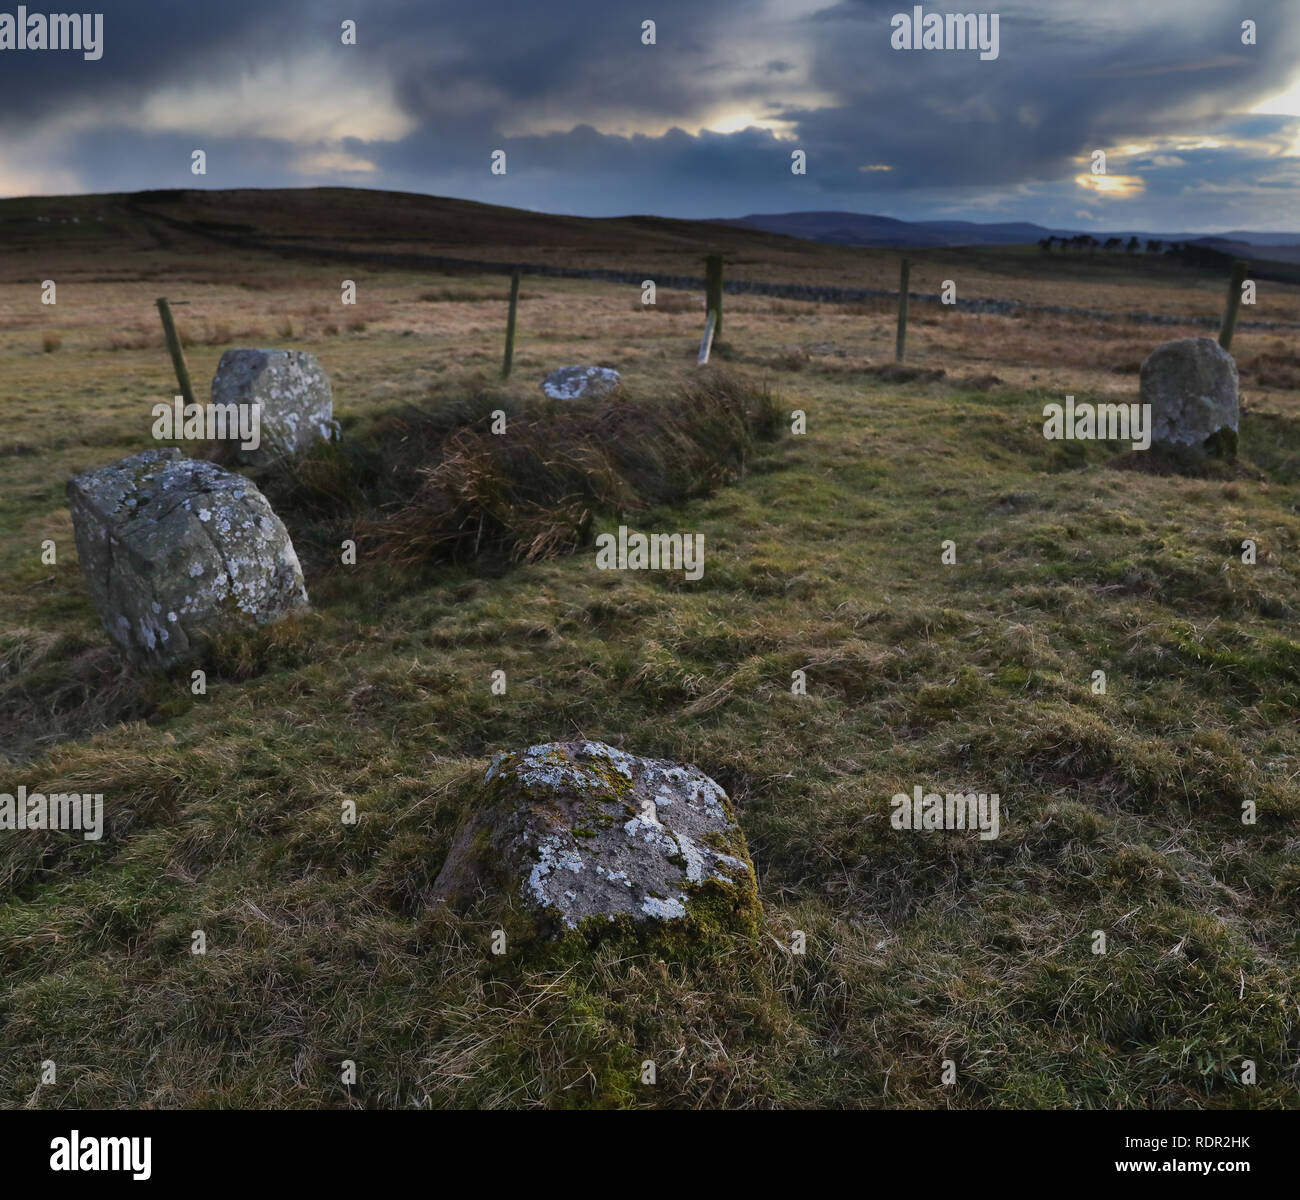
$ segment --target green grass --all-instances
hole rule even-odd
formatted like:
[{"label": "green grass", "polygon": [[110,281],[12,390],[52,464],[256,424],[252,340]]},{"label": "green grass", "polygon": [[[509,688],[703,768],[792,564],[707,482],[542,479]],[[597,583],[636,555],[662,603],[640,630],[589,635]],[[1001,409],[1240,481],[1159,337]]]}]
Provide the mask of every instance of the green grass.
[{"label": "green grass", "polygon": [[[97,845],[65,836],[0,834],[0,1104],[7,1106],[512,1106],[1295,1107],[1300,1101],[1300,875],[1296,855],[1300,792],[1297,423],[1283,414],[1243,424],[1242,469],[1220,480],[1117,470],[1120,448],[1092,447],[1064,461],[1041,436],[1043,394],[909,383],[810,366],[766,376],[786,410],[807,410],[809,434],[781,437],[732,486],[628,520],[636,528],[703,532],[705,575],[597,572],[591,550],[514,567],[493,559],[440,565],[337,564],[307,480],[283,511],[305,554],[313,613],[209,649],[207,696],[192,696],[187,675],[142,679],[121,668],[98,627],[69,554],[40,567],[40,535],[69,544],[60,485],[68,471],[139,447],[107,424],[89,443],[34,425],[2,466],[6,619],[0,649],[0,718],[16,733],[1,785],[105,792],[109,829]],[[432,906],[429,893],[478,774],[494,751],[579,736],[701,766],[730,792],[758,870],[766,926],[756,944],[736,939],[699,961],[609,941],[579,955],[490,954],[491,925]],[[893,831],[889,798],[914,786],[1000,793],[1001,838]],[[429,409],[463,403],[461,381],[448,378],[419,399]],[[344,411],[357,450],[388,418]],[[1239,561],[1244,537],[1260,543],[1255,566]],[[58,1083],[39,1084],[42,1060],[56,1061]],[[957,1084],[940,1084],[943,1059],[957,1062]],[[806,671],[808,695],[791,695],[793,671]],[[342,801],[356,801],[358,824],[341,824]],[[339,1082],[344,1060],[358,1064],[358,1084]],[[1244,1059],[1257,1063],[1258,1083],[1239,1082]],[[206,932],[207,955],[189,953],[195,929]],[[657,1083],[638,1082],[645,1059],[657,1063]],[[957,565],[941,563],[943,540],[956,542]],[[364,348],[377,363],[396,338]]]}]

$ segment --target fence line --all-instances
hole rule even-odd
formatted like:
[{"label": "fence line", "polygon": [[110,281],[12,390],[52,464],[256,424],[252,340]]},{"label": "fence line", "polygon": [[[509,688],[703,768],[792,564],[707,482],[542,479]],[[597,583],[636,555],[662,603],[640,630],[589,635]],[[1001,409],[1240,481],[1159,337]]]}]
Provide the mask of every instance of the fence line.
[{"label": "fence line", "polygon": [[[180,230],[243,248],[299,257],[373,263],[407,269],[449,268],[508,275],[516,269],[529,275],[635,284],[653,278],[657,287],[693,291],[706,290],[707,278],[605,269],[467,259],[457,257],[354,250],[277,242],[207,229],[142,208],[143,215],[161,221]],[[1011,300],[958,298],[944,305],[938,293],[909,292],[909,302],[937,304],[957,311],[1008,316],[1029,313],[1169,326],[1190,325],[1219,328],[1221,316],[1176,316],[1147,313],[1121,313],[1060,305],[1037,305]],[[853,303],[876,299],[898,300],[897,290],[775,283],[763,281],[727,279],[721,289],[730,294],[749,294],[818,302]],[[1300,329],[1300,322],[1256,320],[1238,322],[1238,329]]]},{"label": "fence line", "polygon": [[512,368],[516,329],[517,312],[520,284],[520,269],[516,266],[511,273],[511,281],[502,374],[503,381],[509,378]]},{"label": "fence line", "polygon": [[[195,400],[192,384],[181,340],[176,330],[170,304],[166,297],[159,297],[155,301],[163,328],[165,339],[172,361],[179,388],[186,404],[193,405]],[[176,304],[186,304],[184,300]]]},{"label": "fence line", "polygon": [[909,293],[910,261],[903,257],[900,264],[900,283],[898,293],[898,299],[895,356],[895,361],[900,364],[904,361],[907,324]]},{"label": "fence line", "polygon": [[1233,334],[1237,323],[1238,311],[1242,298],[1242,287],[1246,278],[1248,263],[1238,260],[1233,263],[1228,285],[1227,299],[1218,341],[1221,347],[1226,351],[1230,351]]},{"label": "fence line", "polygon": [[722,335],[722,299],[724,291],[723,258],[722,254],[712,254],[706,260],[706,309],[713,319],[713,334],[721,343]]}]

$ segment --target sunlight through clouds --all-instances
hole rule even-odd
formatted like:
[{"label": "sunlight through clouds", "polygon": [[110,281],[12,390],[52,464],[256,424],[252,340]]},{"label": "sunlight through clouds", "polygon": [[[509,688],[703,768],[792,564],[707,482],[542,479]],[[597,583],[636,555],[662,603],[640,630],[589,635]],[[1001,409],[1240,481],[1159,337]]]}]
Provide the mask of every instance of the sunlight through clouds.
[{"label": "sunlight through clouds", "polygon": [[280,61],[262,61],[234,78],[171,85],[149,95],[139,107],[138,123],[147,130],[170,131],[202,129],[217,137],[259,136],[310,142],[352,137],[365,140],[394,141],[406,136],[416,126],[413,119],[396,105],[389,81],[362,77],[341,78],[336,60],[324,55]]},{"label": "sunlight through clouds", "polygon": [[1095,175],[1087,171],[1075,176],[1074,181],[1078,186],[1101,196],[1124,198],[1129,198],[1140,194],[1146,186],[1140,176],[1130,175]]}]

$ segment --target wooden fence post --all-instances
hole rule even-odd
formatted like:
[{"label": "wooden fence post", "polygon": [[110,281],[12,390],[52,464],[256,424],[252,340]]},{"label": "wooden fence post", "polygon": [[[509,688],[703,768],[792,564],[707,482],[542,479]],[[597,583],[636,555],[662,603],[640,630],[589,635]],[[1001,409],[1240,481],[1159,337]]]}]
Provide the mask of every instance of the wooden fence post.
[{"label": "wooden fence post", "polygon": [[508,379],[511,372],[515,337],[517,308],[521,273],[517,266],[512,272],[503,366],[502,371],[502,377],[503,381]]},{"label": "wooden fence post", "polygon": [[1242,294],[1242,288],[1248,264],[1243,260],[1235,260],[1232,267],[1228,288],[1227,303],[1218,340],[1220,346],[1226,351],[1230,350]]},{"label": "wooden fence post", "polygon": [[182,346],[175,327],[169,303],[165,297],[158,297],[156,302],[174,369],[183,398],[187,405],[195,403],[192,386]]},{"label": "wooden fence post", "polygon": [[896,339],[895,361],[900,363],[904,361],[907,321],[910,262],[905,258],[901,260]]},{"label": "wooden fence post", "polygon": [[700,348],[697,365],[704,365],[708,363],[715,335],[718,317],[717,310],[710,310],[707,316],[705,329]]},{"label": "wooden fence post", "polygon": [[706,310],[715,315],[713,337],[720,341],[722,328],[723,259],[721,253],[707,256],[706,263]]}]

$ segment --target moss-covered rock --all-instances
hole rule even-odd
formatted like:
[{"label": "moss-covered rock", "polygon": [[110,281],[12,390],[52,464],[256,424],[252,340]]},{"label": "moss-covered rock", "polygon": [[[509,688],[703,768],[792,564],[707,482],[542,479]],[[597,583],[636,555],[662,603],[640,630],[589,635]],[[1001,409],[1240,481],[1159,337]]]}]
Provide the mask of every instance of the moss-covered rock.
[{"label": "moss-covered rock", "polygon": [[634,756],[602,743],[583,741],[538,745],[518,753],[498,754],[486,773],[435,884],[435,894],[454,905],[466,905],[493,893],[533,917],[533,933],[544,936],[665,933],[672,939],[700,941],[723,934],[755,934],[761,909],[745,840],[722,788],[696,767]]}]

